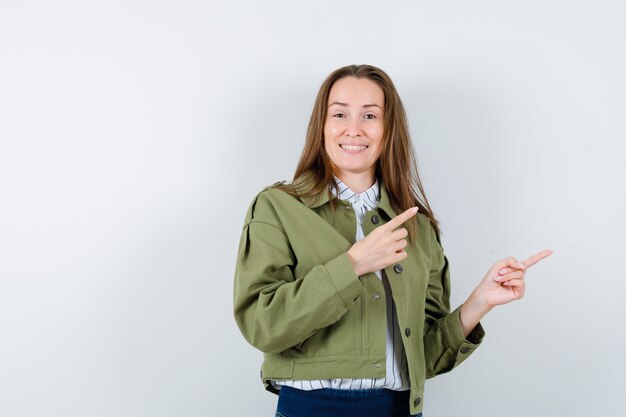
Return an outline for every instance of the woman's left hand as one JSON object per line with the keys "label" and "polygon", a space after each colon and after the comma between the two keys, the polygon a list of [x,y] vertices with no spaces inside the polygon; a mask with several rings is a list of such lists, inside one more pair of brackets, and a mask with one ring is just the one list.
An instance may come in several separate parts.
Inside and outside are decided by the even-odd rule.
{"label": "woman's left hand", "polygon": [[463,333],[466,337],[481,319],[495,306],[505,304],[523,297],[525,292],[525,283],[524,276],[526,269],[552,254],[552,250],[544,250],[520,262],[511,257],[498,261],[492,266],[483,279],[472,292],[467,300],[461,307],[460,317]]}
{"label": "woman's left hand", "polygon": [[504,259],[495,263],[487,273],[482,281],[476,289],[480,293],[480,296],[489,307],[505,304],[523,298],[525,291],[525,281],[524,276],[527,269],[548,256],[553,252],[550,250],[544,250],[519,263],[514,257]]}

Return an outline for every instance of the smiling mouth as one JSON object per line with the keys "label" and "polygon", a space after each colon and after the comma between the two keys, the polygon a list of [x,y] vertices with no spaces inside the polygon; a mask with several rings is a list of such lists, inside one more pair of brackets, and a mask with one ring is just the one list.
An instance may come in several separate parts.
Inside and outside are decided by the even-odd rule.
{"label": "smiling mouth", "polygon": [[339,145],[342,149],[350,151],[360,151],[364,150],[368,148],[368,146],[364,145],[353,145],[341,144]]}

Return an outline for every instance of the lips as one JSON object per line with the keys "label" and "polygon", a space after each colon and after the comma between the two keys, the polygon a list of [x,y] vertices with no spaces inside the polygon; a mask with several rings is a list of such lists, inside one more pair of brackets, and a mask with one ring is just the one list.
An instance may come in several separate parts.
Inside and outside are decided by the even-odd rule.
{"label": "lips", "polygon": [[353,144],[340,144],[339,146],[344,150],[354,152],[359,152],[364,150],[368,148],[368,146],[367,145]]}

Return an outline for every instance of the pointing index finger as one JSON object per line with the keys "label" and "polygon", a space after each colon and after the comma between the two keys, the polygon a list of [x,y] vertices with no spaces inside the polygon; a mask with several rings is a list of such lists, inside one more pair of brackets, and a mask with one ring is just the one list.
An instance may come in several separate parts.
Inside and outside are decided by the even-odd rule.
{"label": "pointing index finger", "polygon": [[524,265],[526,265],[526,267],[529,267],[535,264],[541,260],[552,254],[553,252],[554,251],[548,249],[540,252],[530,257],[523,261]]}
{"label": "pointing index finger", "polygon": [[385,224],[384,227],[394,229],[415,215],[418,210],[417,206],[409,209],[398,215]]}

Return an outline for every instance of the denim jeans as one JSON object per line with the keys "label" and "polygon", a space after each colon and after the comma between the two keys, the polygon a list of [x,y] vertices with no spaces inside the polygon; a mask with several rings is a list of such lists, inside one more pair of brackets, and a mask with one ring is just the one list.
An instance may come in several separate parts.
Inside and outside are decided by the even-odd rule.
{"label": "denim jeans", "polygon": [[275,417],[350,417],[354,416],[363,417],[421,417],[422,413],[412,416],[409,412],[409,391],[396,391],[379,388],[373,389],[351,390],[332,389],[328,388],[309,391],[301,390],[287,386],[281,386]]}

